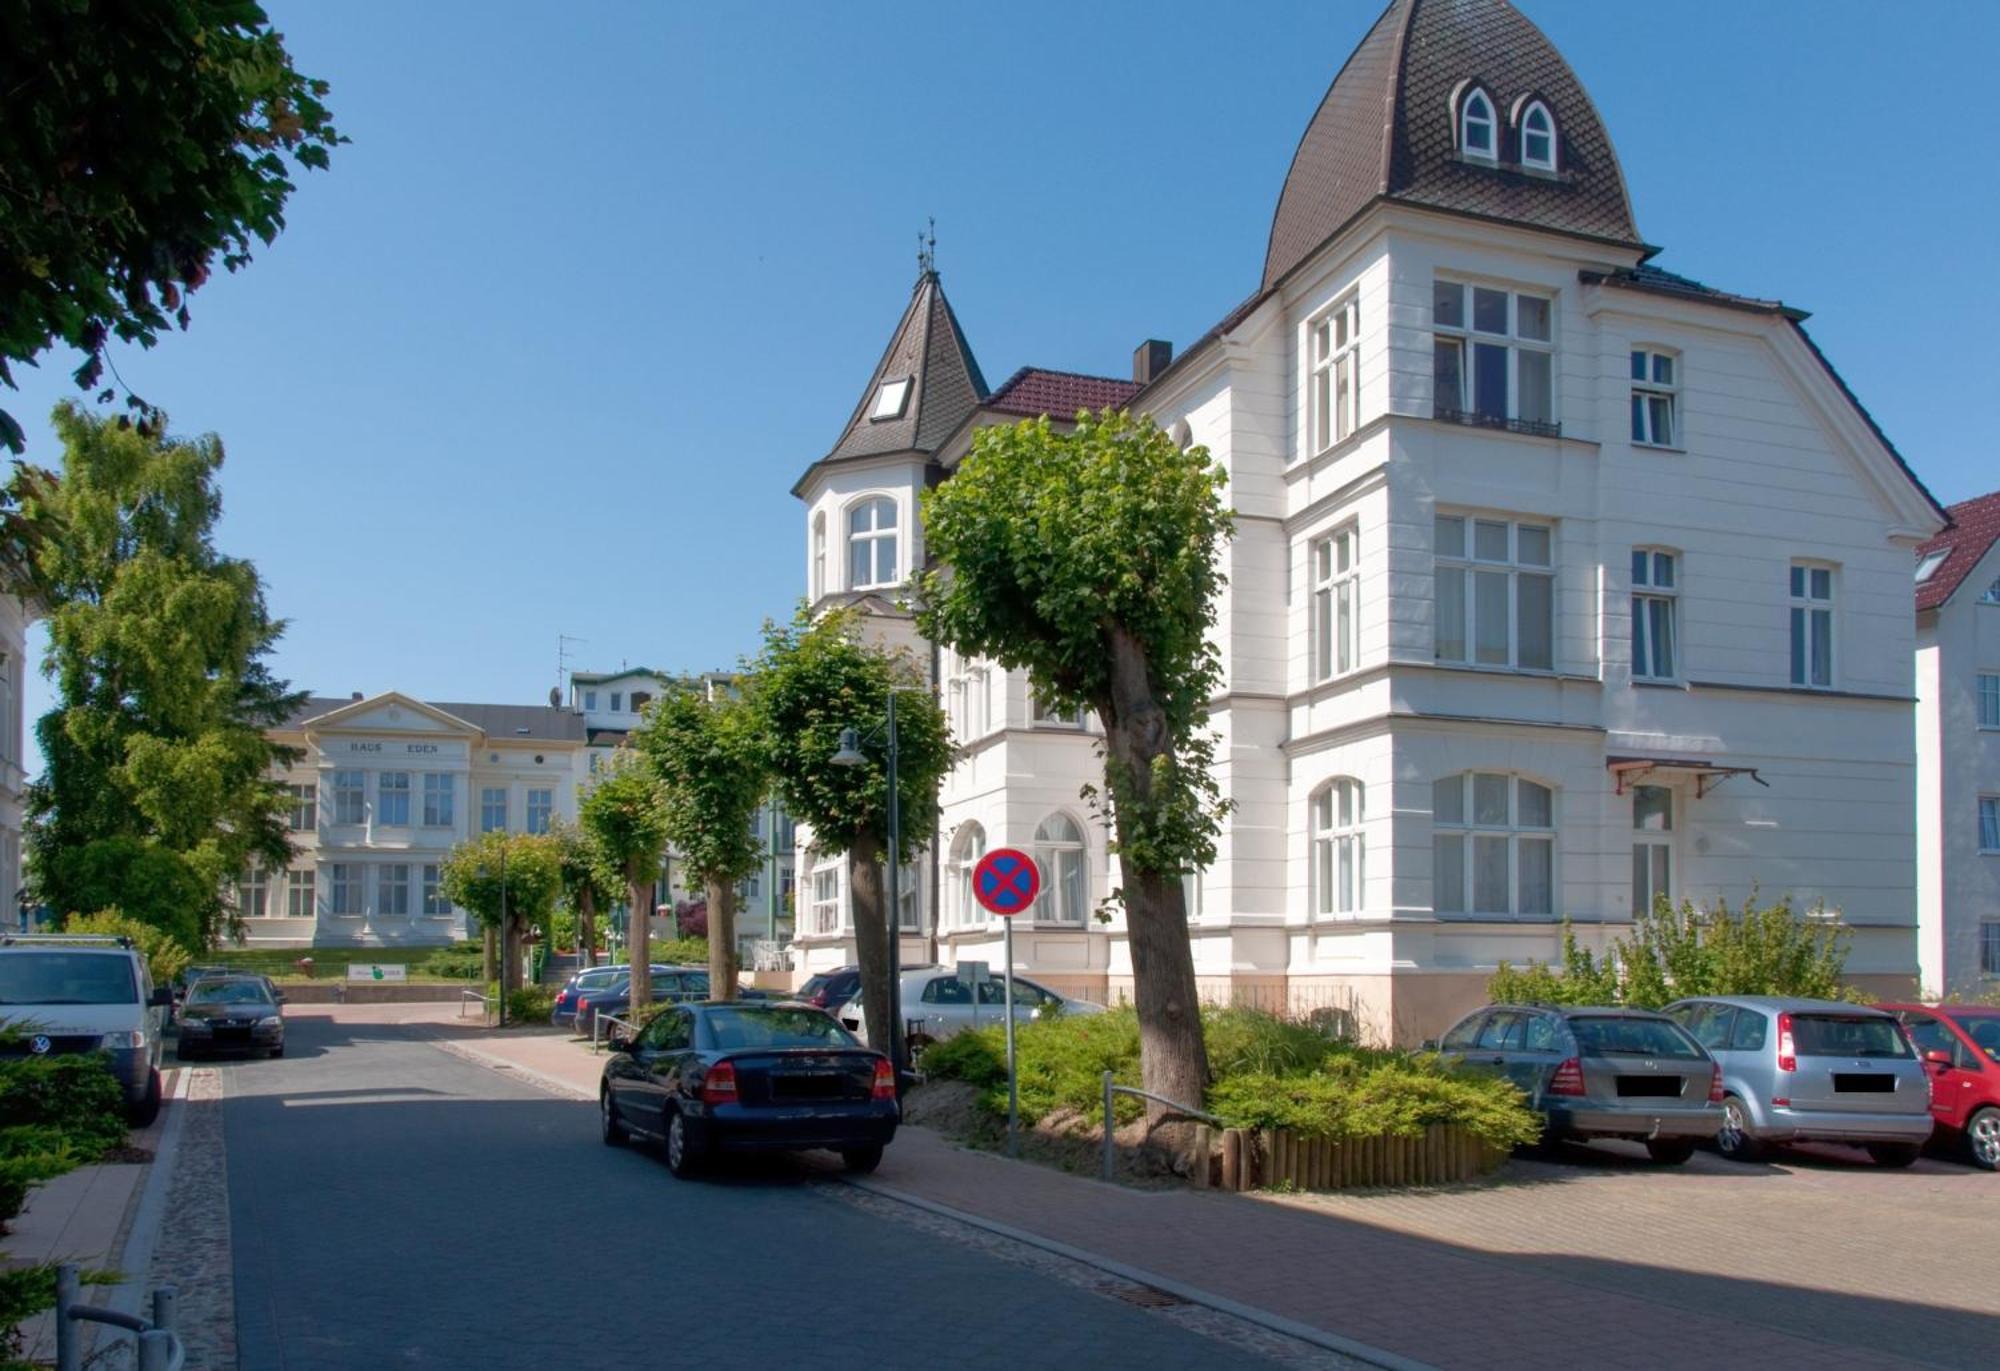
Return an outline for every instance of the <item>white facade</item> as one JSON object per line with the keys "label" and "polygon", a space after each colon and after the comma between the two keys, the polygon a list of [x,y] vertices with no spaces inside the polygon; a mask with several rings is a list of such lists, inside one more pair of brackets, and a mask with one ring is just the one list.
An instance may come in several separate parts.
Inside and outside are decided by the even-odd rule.
{"label": "white facade", "polygon": [[[1941,605],[1918,612],[1916,633],[1918,894],[1921,982],[1928,992],[1975,999],[2000,991],[2000,543],[1986,533],[1978,560],[1958,574],[1956,587]],[[1972,505],[2000,504],[1992,495]]]}

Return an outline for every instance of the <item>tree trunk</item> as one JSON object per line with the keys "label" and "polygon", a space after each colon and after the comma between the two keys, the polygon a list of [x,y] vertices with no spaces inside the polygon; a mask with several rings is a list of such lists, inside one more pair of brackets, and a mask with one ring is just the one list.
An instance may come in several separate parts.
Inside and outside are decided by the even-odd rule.
{"label": "tree trunk", "polygon": [[889,932],[885,912],[881,838],[871,833],[860,834],[849,851],[850,901],[856,937],[863,1010],[869,1045],[879,1051],[891,1053],[893,1044],[888,972]]}
{"label": "tree trunk", "polygon": [[630,913],[628,923],[628,965],[630,969],[630,1008],[636,1011],[651,1001],[651,972],[650,924],[653,900],[653,873],[648,862],[639,861],[629,864],[626,873]]}
{"label": "tree trunk", "polygon": [[521,930],[519,917],[510,912],[503,925],[501,951],[503,996],[509,996],[521,986]]}
{"label": "tree trunk", "polygon": [[[1204,1105],[1209,1074],[1180,873],[1142,869],[1120,850],[1120,869],[1140,1038],[1142,1076],[1145,1089],[1196,1109]],[[1143,645],[1115,625],[1108,632],[1111,660],[1111,707],[1102,711],[1107,730],[1106,772],[1122,850],[1152,804],[1154,762],[1173,753],[1168,720],[1159,706]],[[1164,1141],[1172,1148],[1191,1137],[1192,1123],[1176,1125]],[[1171,1109],[1149,1100],[1148,1116],[1157,1129]]]}
{"label": "tree trunk", "polygon": [[579,968],[588,968],[595,965],[595,951],[596,929],[593,891],[586,886],[577,893]]}
{"label": "tree trunk", "polygon": [[493,924],[485,924],[482,928],[482,962],[483,980],[489,984],[498,982],[499,960],[496,949],[496,930]]}
{"label": "tree trunk", "polygon": [[711,994],[715,999],[730,1000],[737,998],[738,972],[736,953],[736,891],[732,883],[710,879],[705,882],[708,921],[709,975]]}

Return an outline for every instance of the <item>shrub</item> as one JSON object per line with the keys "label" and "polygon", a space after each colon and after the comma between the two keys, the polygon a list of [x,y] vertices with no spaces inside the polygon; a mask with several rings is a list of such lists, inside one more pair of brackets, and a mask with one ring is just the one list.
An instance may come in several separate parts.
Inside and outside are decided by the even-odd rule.
{"label": "shrub", "polygon": [[[508,1023],[516,1026],[531,1022],[547,1024],[550,1020],[554,1006],[556,991],[537,985],[524,985],[509,993],[506,1003],[506,1015]],[[487,982],[486,993],[490,1000],[499,994],[498,982]]]}
{"label": "shrub", "polygon": [[126,1134],[123,1088],[98,1056],[70,1055],[0,1059],[0,1129],[41,1125],[60,1132],[70,1140],[81,1162],[90,1162],[124,1141]]}
{"label": "shrub", "polygon": [[1237,1075],[1256,1074],[1286,1075],[1313,1068],[1339,1040],[1307,1022],[1283,1019],[1264,1011],[1234,1007],[1209,1009],[1204,1014],[1204,1035],[1212,1072],[1218,1080]]}
{"label": "shrub", "polygon": [[703,966],[707,965],[709,956],[709,944],[705,936],[690,936],[652,942],[649,953],[653,961],[661,964]]}
{"label": "shrub", "polygon": [[478,978],[484,970],[482,948],[477,944],[462,944],[447,948],[442,948],[431,952],[420,962],[412,965],[410,969],[413,974],[424,974],[440,978],[473,980]]}
{"label": "shrub", "polygon": [[1220,1080],[1210,1091],[1210,1108],[1234,1127],[1288,1128],[1308,1137],[1361,1137],[1387,1134],[1414,1135],[1433,1124],[1457,1125],[1502,1149],[1531,1142],[1541,1135],[1542,1124],[1513,1085],[1505,1080],[1449,1070],[1436,1057],[1335,1051],[1313,1072],[1293,1075],[1247,1074]]}
{"label": "shrub", "polygon": [[88,915],[74,915],[65,921],[63,932],[78,935],[102,935],[129,938],[146,959],[151,976],[156,985],[169,983],[193,961],[189,951],[165,930],[127,916],[114,906]]}

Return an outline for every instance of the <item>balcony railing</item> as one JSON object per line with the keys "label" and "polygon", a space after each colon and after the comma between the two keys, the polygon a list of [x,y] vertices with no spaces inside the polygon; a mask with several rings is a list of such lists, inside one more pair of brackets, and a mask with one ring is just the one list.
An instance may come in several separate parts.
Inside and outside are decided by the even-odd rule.
{"label": "balcony railing", "polygon": [[1513,418],[1495,414],[1468,411],[1440,404],[1434,411],[1434,419],[1469,426],[1496,429],[1536,437],[1561,438],[1561,426],[1559,422]]}

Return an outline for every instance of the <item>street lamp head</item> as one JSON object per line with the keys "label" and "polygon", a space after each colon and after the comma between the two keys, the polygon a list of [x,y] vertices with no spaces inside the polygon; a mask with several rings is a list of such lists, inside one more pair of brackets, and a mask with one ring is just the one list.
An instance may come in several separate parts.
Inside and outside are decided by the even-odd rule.
{"label": "street lamp head", "polygon": [[842,730],[839,749],[829,760],[835,765],[849,767],[865,765],[868,759],[859,749],[859,740],[857,730],[850,727]]}

